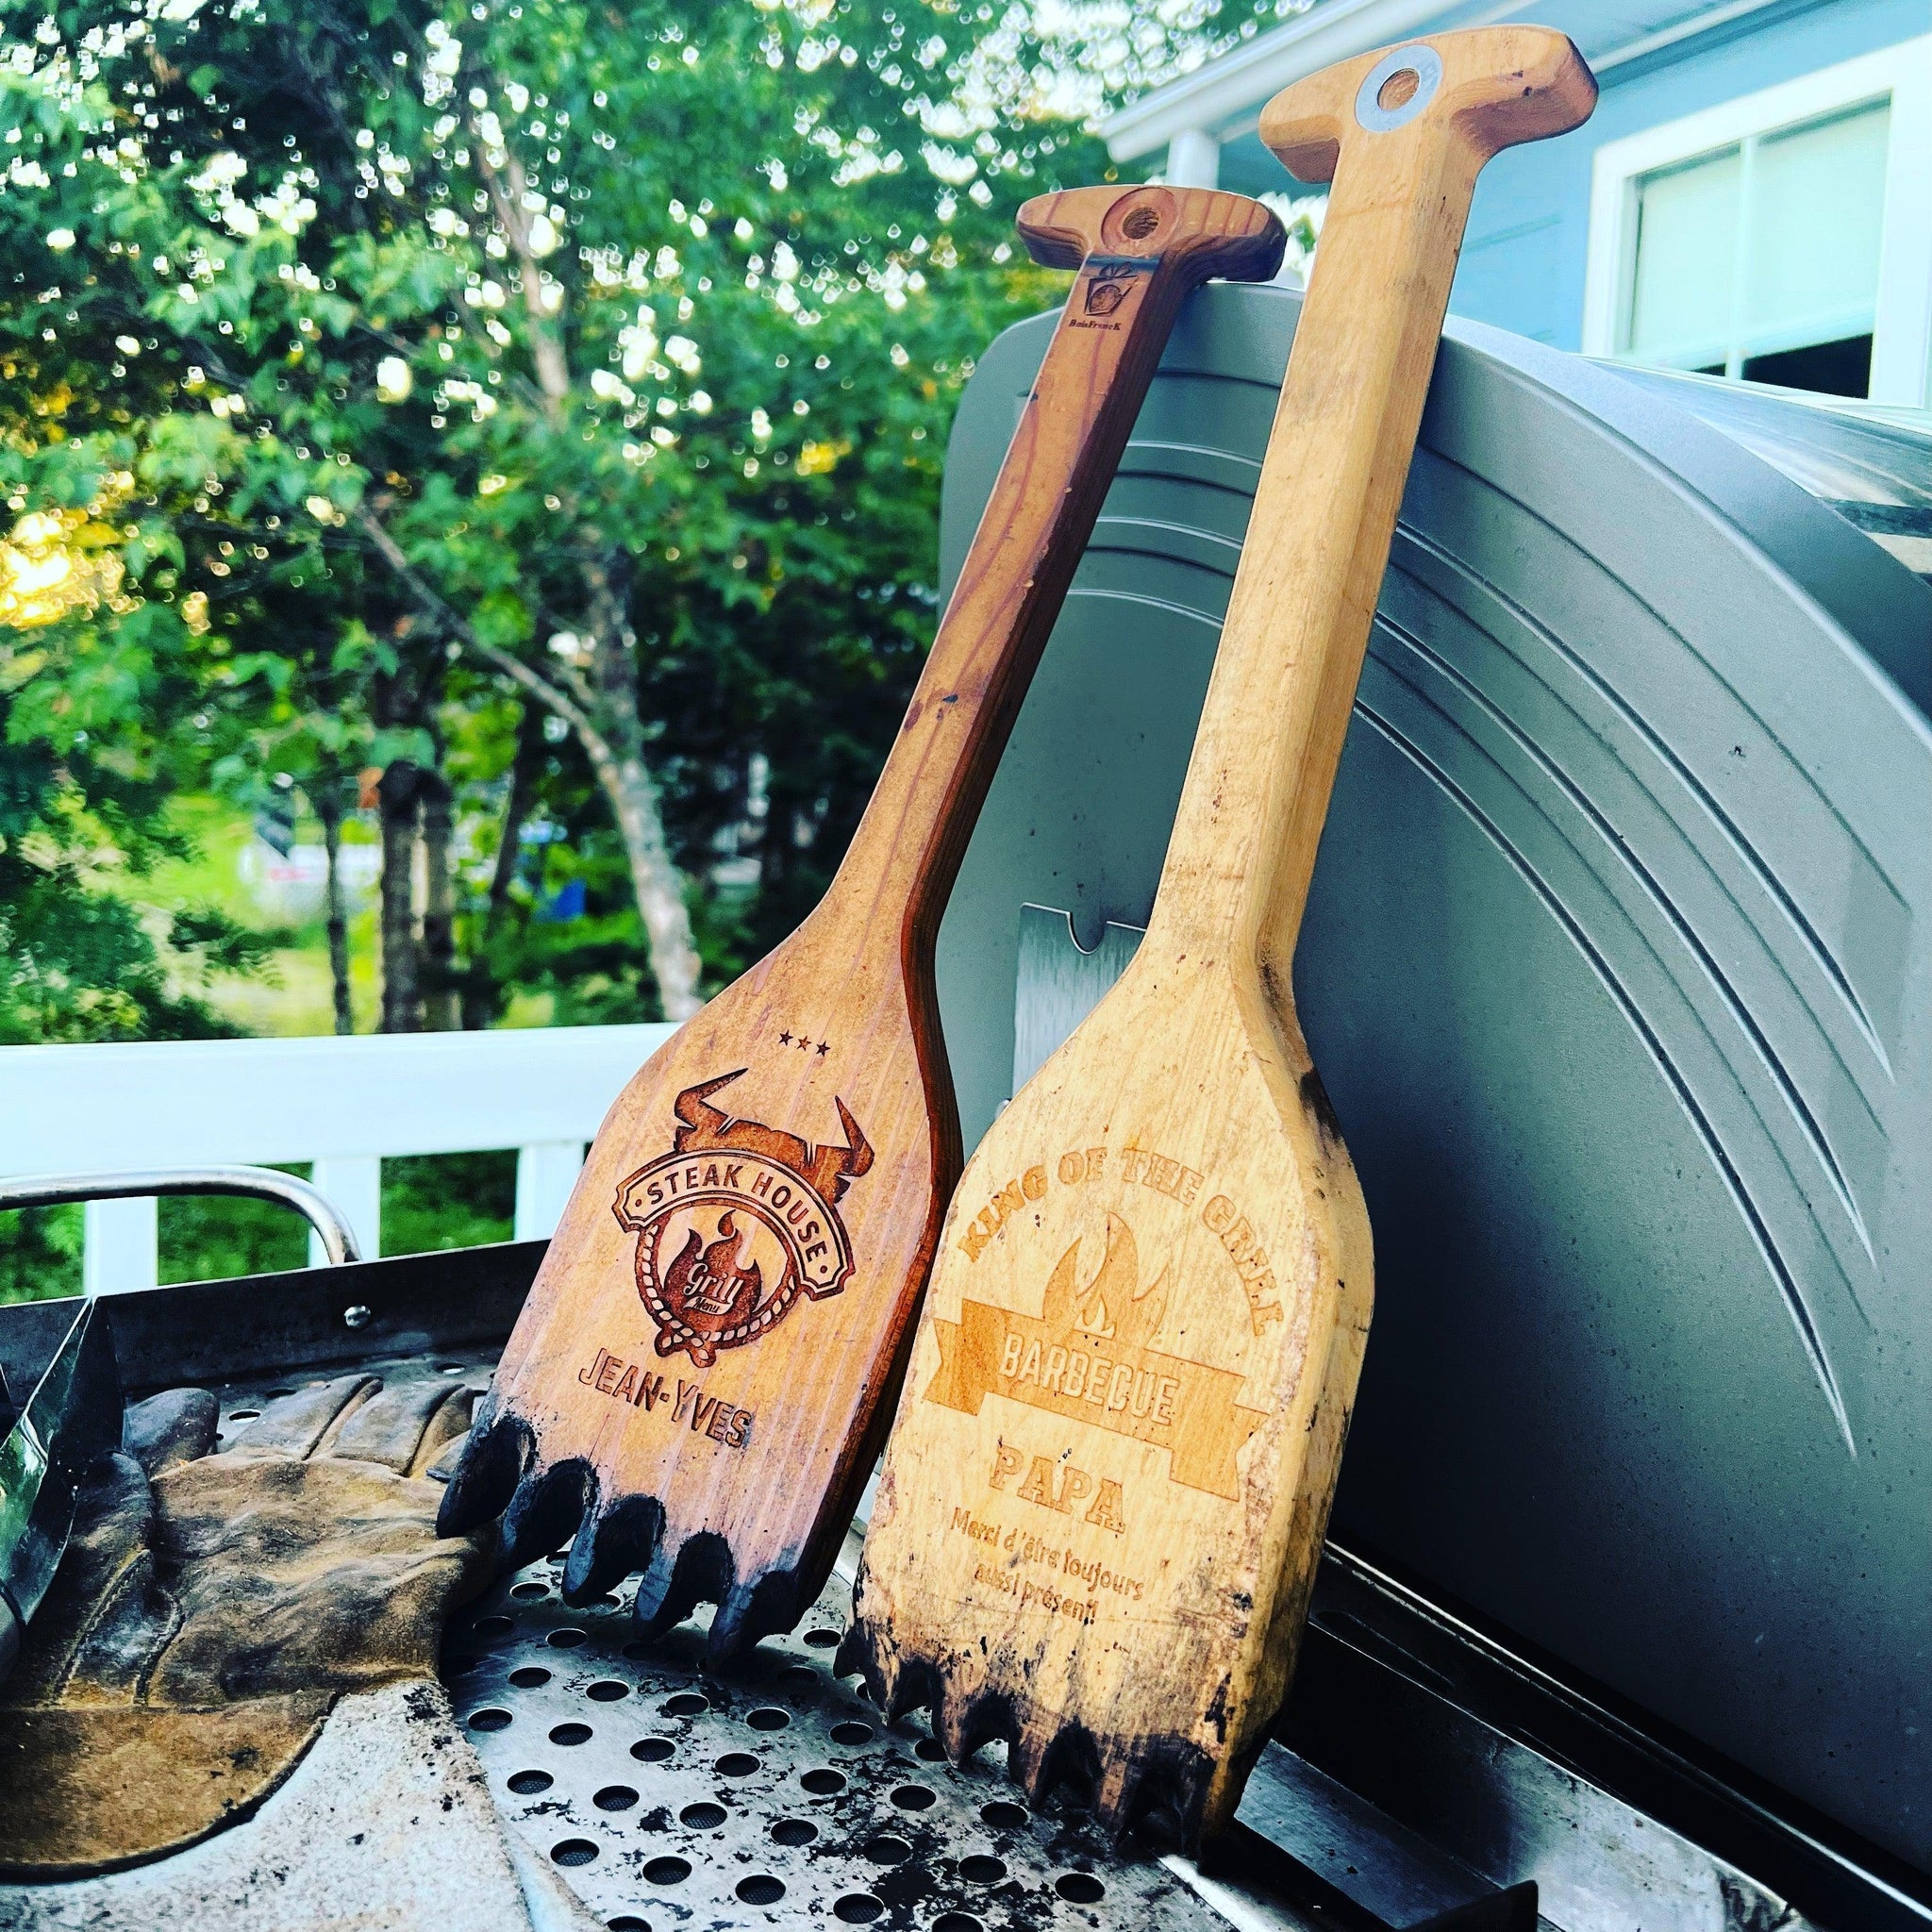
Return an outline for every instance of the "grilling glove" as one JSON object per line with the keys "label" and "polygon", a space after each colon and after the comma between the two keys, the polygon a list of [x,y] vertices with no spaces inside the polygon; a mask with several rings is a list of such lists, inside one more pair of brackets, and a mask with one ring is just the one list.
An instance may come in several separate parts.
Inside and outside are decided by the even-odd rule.
{"label": "grilling glove", "polygon": [[97,1462],[81,1492],[67,1553],[0,1696],[0,1873],[46,1880],[113,1869],[175,1850],[255,1807],[301,1758],[339,1695],[434,1674],[441,1629],[450,1611],[487,1584],[496,1558],[493,1533],[439,1540],[434,1527],[441,1489],[422,1476],[467,1431],[473,1391],[437,1379],[394,1385],[357,1374],[308,1387],[277,1401],[216,1454],[217,1402],[206,1390],[172,1391],[128,1409],[121,1452]]}

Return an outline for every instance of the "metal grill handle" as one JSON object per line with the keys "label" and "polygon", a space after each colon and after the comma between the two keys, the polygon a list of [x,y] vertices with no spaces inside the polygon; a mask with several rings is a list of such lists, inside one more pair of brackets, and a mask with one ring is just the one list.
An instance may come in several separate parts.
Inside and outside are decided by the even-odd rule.
{"label": "metal grill handle", "polygon": [[0,1177],[0,1210],[48,1207],[98,1200],[158,1196],[239,1195],[272,1200],[303,1213],[322,1243],[331,1266],[361,1259],[352,1227],[336,1205],[308,1182],[269,1168],[237,1165]]}

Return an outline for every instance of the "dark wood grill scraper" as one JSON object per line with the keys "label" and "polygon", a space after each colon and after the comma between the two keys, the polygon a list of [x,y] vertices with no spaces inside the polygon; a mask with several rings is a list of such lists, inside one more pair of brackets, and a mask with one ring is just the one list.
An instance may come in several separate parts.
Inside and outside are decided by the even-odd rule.
{"label": "dark wood grill scraper", "polygon": [[581,1603],[642,1567],[636,1614],[647,1631],[668,1626],[707,1598],[720,1605],[708,1639],[714,1658],[795,1622],[822,1587],[891,1413],[908,1336],[960,1159],[956,1111],[939,1028],[932,967],[936,929],[970,830],[1184,295],[1209,275],[1264,279],[1278,266],[1284,233],[1265,208],[1230,194],[1145,187],[1075,190],[1028,202],[1018,225],[1037,261],[1079,271],[927,662],[869,807],[826,897],[796,933],[696,1015],[632,1079],[605,1120],[510,1341],[441,1515],[445,1533],[475,1526],[505,1508],[504,1535],[519,1558],[573,1541],[563,1593]]}

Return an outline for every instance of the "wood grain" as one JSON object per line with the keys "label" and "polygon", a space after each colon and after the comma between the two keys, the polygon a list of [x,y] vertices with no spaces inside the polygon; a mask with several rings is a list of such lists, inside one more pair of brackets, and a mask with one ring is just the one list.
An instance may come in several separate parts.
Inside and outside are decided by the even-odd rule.
{"label": "wood grain", "polygon": [[706,1598],[719,1603],[708,1643],[714,1658],[795,1621],[822,1587],[896,1396],[906,1341],[960,1158],[957,1117],[938,1024],[932,964],[936,927],[974,817],[1184,295],[1208,275],[1265,278],[1278,263],[1284,234],[1267,209],[1234,194],[1148,188],[1074,190],[1028,202],[1019,226],[1037,259],[1079,271],[931,652],[868,808],[826,898],[796,933],[692,1019],[632,1078],[604,1122],[507,1350],[441,1514],[446,1533],[505,1511],[504,1535],[519,1557],[573,1541],[563,1593],[580,1603],[639,1567],[638,1616],[648,1630],[667,1626]]}
{"label": "wood grain", "polygon": [[1333,175],[1334,187],[1149,931],[1124,978],[997,1119],[968,1166],[946,1222],[866,1543],[855,1627],[843,1655],[891,1710],[930,1703],[949,1755],[1006,1736],[1013,1773],[1036,1796],[1063,1774],[1085,1784],[1107,1824],[1146,1823],[1187,1844],[1227,1823],[1292,1667],[1366,1339],[1372,1298],[1372,1242],[1360,1191],[1293,1012],[1291,960],[1477,171],[1498,148],[1578,124],[1595,87],[1568,40],[1539,29],[1500,28],[1441,35],[1388,58],[1370,54],[1295,85],[1263,112],[1262,137],[1307,179]]}

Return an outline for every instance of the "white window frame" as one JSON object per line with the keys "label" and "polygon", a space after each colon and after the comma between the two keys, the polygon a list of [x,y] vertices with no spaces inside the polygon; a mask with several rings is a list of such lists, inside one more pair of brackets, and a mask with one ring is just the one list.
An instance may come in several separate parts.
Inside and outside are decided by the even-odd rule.
{"label": "white window frame", "polygon": [[1608,358],[1619,355],[1620,324],[1628,311],[1634,282],[1640,181],[1648,175],[1798,124],[1890,98],[1890,114],[1870,392],[1873,401],[1916,408],[1932,402],[1932,35],[1926,35],[1732,100],[1601,146],[1594,155],[1582,339],[1583,354]]}

